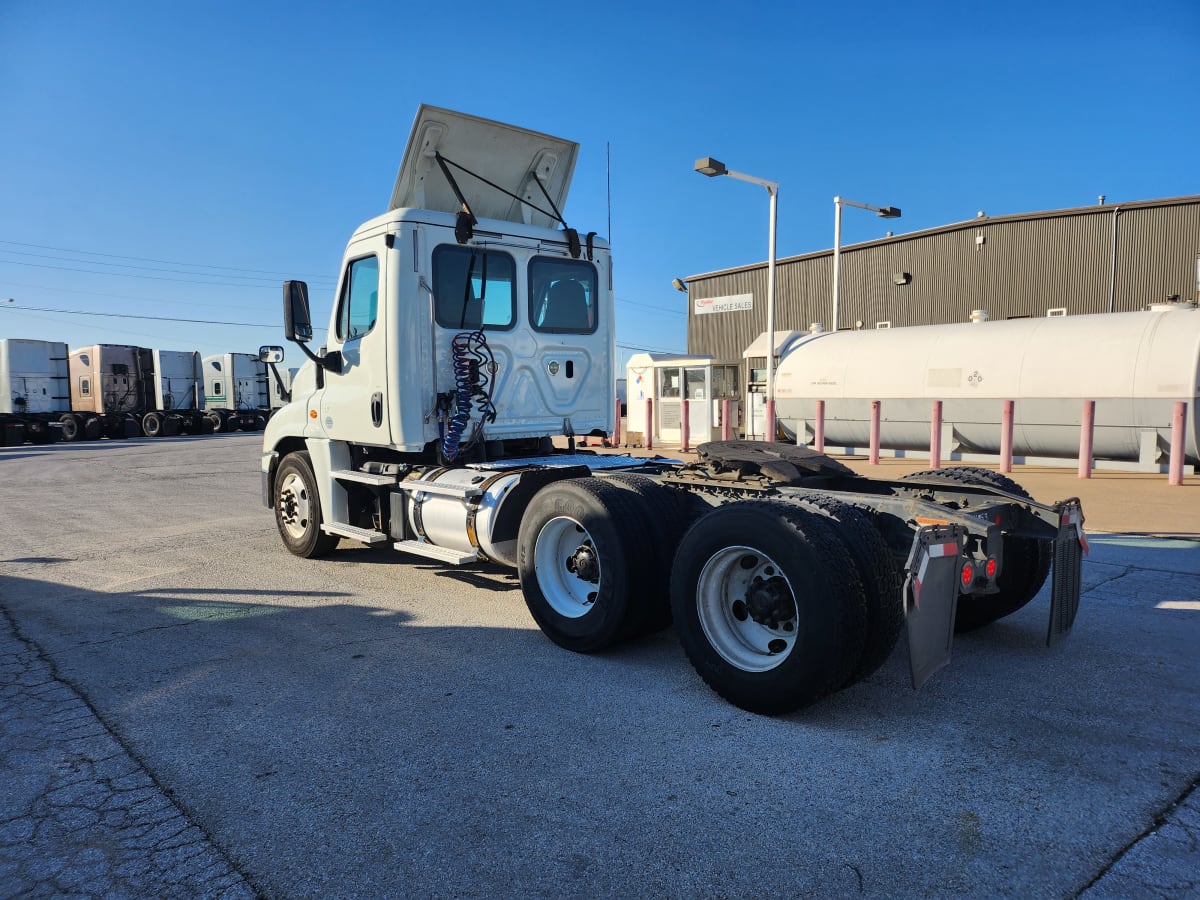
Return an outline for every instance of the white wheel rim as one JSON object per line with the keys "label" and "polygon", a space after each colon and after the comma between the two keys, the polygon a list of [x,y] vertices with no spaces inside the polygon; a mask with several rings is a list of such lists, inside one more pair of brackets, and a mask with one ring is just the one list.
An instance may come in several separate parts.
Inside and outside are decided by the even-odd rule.
{"label": "white wheel rim", "polygon": [[[763,552],[745,546],[732,546],[718,551],[705,563],[698,580],[696,602],[699,621],[709,643],[726,662],[745,672],[766,672],[778,667],[790,654],[795,645],[799,624],[798,608],[792,587],[776,563]],[[758,612],[759,619],[771,619],[773,624],[756,620],[747,601],[752,592],[765,589],[777,597],[773,619]]]}
{"label": "white wheel rim", "polygon": [[[546,523],[539,532],[534,546],[534,565],[539,587],[548,604],[557,613],[567,618],[580,618],[592,610],[599,591],[600,577],[600,564],[592,537],[580,523],[570,517],[557,517]],[[595,573],[585,572],[589,577],[583,577],[575,571],[572,561],[589,558],[595,561]]]}
{"label": "white wheel rim", "polygon": [[280,521],[290,537],[297,540],[302,539],[309,528],[312,505],[307,486],[299,474],[293,471],[287,474],[280,485],[279,500]]}

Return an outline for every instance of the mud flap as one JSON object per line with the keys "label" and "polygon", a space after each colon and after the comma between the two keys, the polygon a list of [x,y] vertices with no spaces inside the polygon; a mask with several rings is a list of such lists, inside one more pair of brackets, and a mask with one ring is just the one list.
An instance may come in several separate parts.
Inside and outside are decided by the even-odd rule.
{"label": "mud flap", "polygon": [[916,534],[905,570],[907,575],[904,587],[904,597],[911,672],[914,689],[918,689],[937,671],[950,662],[963,549],[967,530],[960,526],[931,526],[923,528]]}
{"label": "mud flap", "polygon": [[1061,640],[1072,628],[1078,609],[1081,591],[1081,569],[1082,557],[1088,548],[1086,536],[1083,530],[1083,514],[1078,500],[1070,500],[1059,505],[1060,525],[1053,547],[1052,591],[1050,614],[1047,633],[1047,646],[1052,646]]}

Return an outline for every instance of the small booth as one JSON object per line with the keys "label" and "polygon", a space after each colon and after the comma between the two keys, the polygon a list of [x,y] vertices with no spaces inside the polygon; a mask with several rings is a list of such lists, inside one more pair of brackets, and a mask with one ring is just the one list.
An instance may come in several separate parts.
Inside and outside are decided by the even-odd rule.
{"label": "small booth", "polygon": [[[627,420],[626,442],[645,444],[648,430],[655,443],[682,445],[683,404],[687,404],[689,423],[689,446],[721,439],[723,401],[730,401],[731,436],[740,437],[738,363],[715,360],[712,356],[684,356],[656,353],[638,353],[629,359],[626,372]],[[647,423],[646,399],[652,400],[652,422]]]}

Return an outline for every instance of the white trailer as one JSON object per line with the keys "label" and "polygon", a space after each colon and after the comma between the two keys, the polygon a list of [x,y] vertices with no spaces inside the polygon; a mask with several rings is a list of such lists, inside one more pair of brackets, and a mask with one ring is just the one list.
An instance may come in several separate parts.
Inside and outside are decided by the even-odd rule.
{"label": "white trailer", "polygon": [[[579,146],[567,140],[423,105],[414,124],[387,212],[358,227],[346,249],[330,314],[327,346],[314,352],[306,284],[284,284],[284,332],[308,358],[292,383],[292,400],[268,422],[264,435],[261,488],[287,550],[301,557],[327,556],[343,538],[383,546],[450,566],[487,560],[517,568],[529,613],[549,638],[569,650],[592,653],[673,623],[695,670],[723,697],[749,710],[772,714],[800,708],[871,673],[888,657],[906,625],[914,686],[948,661],[953,631],[984,625],[1030,603],[1054,565],[1047,641],[1067,633],[1078,609],[1083,531],[1079,501],[1038,504],[1010,480],[980,469],[951,469],[897,482],[866,479],[812,450],[773,444],[707,443],[692,465],[575,451],[573,436],[613,430],[615,374],[612,266],[607,242],[569,228],[562,214]],[[283,348],[262,348],[260,358],[278,364]],[[553,437],[566,436],[567,451],[555,451]]]}

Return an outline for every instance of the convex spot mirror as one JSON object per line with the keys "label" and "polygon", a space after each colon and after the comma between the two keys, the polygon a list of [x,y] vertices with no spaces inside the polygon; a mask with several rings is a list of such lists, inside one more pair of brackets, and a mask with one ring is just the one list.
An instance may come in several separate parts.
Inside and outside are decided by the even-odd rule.
{"label": "convex spot mirror", "polygon": [[283,362],[284,358],[284,349],[279,346],[260,346],[258,356],[259,361],[270,364],[277,364]]}

